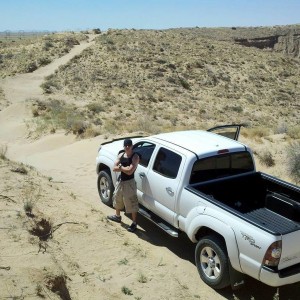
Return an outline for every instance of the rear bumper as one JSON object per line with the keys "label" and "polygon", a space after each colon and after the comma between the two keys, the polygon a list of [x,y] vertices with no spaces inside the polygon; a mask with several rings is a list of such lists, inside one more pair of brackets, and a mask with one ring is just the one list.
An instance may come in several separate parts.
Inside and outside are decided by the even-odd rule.
{"label": "rear bumper", "polygon": [[260,281],[268,285],[275,287],[291,284],[298,282],[300,282],[300,264],[297,264],[297,265],[281,270],[274,271],[274,270],[267,268],[263,267],[261,270],[260,279]]}

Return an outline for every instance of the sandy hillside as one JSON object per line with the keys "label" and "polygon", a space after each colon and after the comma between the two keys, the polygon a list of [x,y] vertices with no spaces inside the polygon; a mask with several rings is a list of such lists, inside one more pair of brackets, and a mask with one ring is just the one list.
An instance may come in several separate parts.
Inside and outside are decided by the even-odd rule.
{"label": "sandy hillside", "polygon": [[[100,136],[90,139],[80,140],[71,134],[59,132],[37,139],[29,138],[25,120],[31,119],[30,100],[37,98],[42,99],[44,96],[40,87],[44,77],[52,74],[56,69],[91,45],[92,41],[74,47],[69,54],[32,73],[8,77],[0,82],[6,98],[10,105],[0,112],[0,132],[1,154],[9,159],[0,158],[0,209],[1,217],[0,234],[0,299],[161,299],[253,299],[272,299],[277,290],[266,286],[248,277],[246,287],[239,291],[233,292],[229,289],[217,292],[205,285],[200,279],[193,261],[194,247],[185,236],[173,239],[141,217],[137,234],[128,233],[125,228],[131,221],[124,215],[122,225],[106,222],[106,215],[113,213],[112,209],[100,203],[96,187],[95,159],[98,146],[108,136]],[[298,299],[300,285],[279,288],[280,299]]]}

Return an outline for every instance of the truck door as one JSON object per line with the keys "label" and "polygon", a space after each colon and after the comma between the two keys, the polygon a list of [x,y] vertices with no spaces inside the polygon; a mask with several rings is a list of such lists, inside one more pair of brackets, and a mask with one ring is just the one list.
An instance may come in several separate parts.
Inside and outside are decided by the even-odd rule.
{"label": "truck door", "polygon": [[174,223],[176,212],[176,204],[181,175],[185,161],[185,157],[180,154],[161,146],[156,153],[152,166],[150,167],[147,175],[147,179],[149,183],[149,187],[145,200],[149,209],[172,225],[174,225]]}
{"label": "truck door", "polygon": [[217,134],[230,138],[234,140],[238,140],[240,129],[243,125],[242,124],[238,125],[232,124],[234,125],[230,125],[218,126],[207,130],[208,132],[212,132],[216,134]]}
{"label": "truck door", "polygon": [[133,150],[133,151],[139,155],[140,159],[139,165],[138,166],[135,172],[135,179],[137,186],[137,194],[139,202],[146,207],[147,207],[147,202],[145,202],[145,196],[147,193],[148,188],[149,190],[149,184],[147,176],[148,171],[148,167],[152,157],[152,154],[155,148],[155,144],[152,143],[147,141],[141,141],[134,145]]}

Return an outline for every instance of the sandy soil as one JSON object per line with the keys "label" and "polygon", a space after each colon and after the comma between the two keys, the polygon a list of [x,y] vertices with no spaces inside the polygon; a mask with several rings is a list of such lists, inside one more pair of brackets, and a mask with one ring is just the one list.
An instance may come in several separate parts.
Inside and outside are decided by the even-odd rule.
{"label": "sandy soil", "polygon": [[[7,147],[6,157],[11,161],[0,159],[0,211],[1,215],[0,228],[0,299],[99,299],[253,299],[272,299],[277,290],[266,286],[250,278],[246,278],[247,285],[241,290],[234,292],[230,289],[215,291],[207,286],[200,280],[194,262],[194,245],[183,235],[176,239],[171,238],[146,220],[140,217],[137,234],[128,233],[125,228],[131,221],[125,214],[121,225],[108,222],[106,216],[114,211],[100,202],[96,186],[95,159],[99,144],[105,140],[103,136],[79,141],[75,136],[59,132],[34,140],[28,138],[26,120],[32,117],[28,104],[32,98],[44,98],[40,86],[44,77],[50,75],[61,65],[93,43],[93,41],[75,47],[69,54],[34,72],[4,79],[0,84],[10,105],[0,112],[0,147]],[[280,299],[298,299],[299,284],[279,289]],[[39,228],[44,230],[45,239],[41,240],[34,234]],[[33,204],[32,213],[25,213],[23,206],[29,203]],[[47,233],[47,225],[52,227],[52,236]],[[25,164],[21,169],[19,162]]]}

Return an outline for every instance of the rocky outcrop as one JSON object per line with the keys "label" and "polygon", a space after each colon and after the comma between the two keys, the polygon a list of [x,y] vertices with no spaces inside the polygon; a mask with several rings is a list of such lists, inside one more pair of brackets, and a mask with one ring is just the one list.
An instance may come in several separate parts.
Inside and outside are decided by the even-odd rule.
{"label": "rocky outcrop", "polygon": [[286,54],[293,57],[300,58],[300,30],[295,29],[291,29],[284,33],[269,36],[250,38],[234,38],[235,42],[241,45],[249,47],[255,47],[261,49],[269,49]]}

